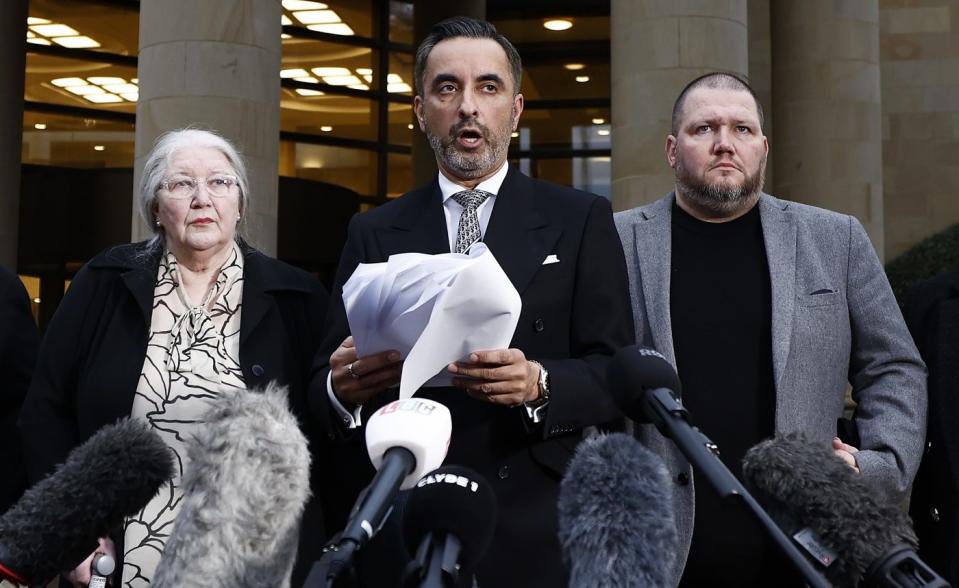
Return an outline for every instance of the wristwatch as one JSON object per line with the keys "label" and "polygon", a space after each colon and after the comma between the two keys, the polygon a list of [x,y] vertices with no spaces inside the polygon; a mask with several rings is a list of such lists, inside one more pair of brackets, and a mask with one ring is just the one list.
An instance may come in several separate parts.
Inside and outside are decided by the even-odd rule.
{"label": "wristwatch", "polygon": [[524,407],[531,409],[536,409],[548,403],[550,398],[549,377],[548,371],[546,369],[542,364],[534,360],[527,360],[531,363],[539,367],[539,380],[538,385],[540,393],[539,397],[531,401],[524,402]]}

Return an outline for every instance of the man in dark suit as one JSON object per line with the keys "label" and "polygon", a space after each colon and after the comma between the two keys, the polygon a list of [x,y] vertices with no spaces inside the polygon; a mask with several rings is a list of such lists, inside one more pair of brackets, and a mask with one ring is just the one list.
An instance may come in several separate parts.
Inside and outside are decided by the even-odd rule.
{"label": "man in dark suit", "polygon": [[920,556],[954,586],[959,584],[959,435],[956,424],[959,413],[959,271],[953,271],[918,284],[910,290],[905,307],[905,319],[928,369],[929,416],[925,450],[913,487],[909,510],[920,542]]}
{"label": "man in dark suit", "polygon": [[17,501],[26,487],[27,480],[20,440],[16,432],[15,424],[28,388],[36,360],[39,336],[31,311],[27,292],[17,276],[4,268],[0,267],[0,338],[0,366],[5,377],[5,383],[0,394],[0,429],[4,437],[0,445],[0,461],[4,468],[4,481],[0,486],[0,513],[4,512]]}
{"label": "man in dark suit", "polygon": [[340,447],[334,450],[335,475],[348,483],[326,488],[330,530],[342,528],[349,505],[373,474],[358,430],[373,411],[395,397],[402,363],[393,351],[358,358],[349,331],[340,292],[358,263],[385,262],[390,255],[412,251],[433,254],[463,251],[482,238],[522,297],[523,309],[509,349],[475,350],[466,361],[447,367],[454,376],[454,388],[426,388],[417,394],[442,402],[452,411],[453,434],[446,462],[470,466],[492,482],[500,511],[494,539],[476,574],[481,586],[561,586],[567,583],[556,532],[559,479],[585,427],[614,421],[619,415],[605,391],[605,368],[613,351],[632,342],[625,262],[606,198],[531,179],[506,165],[508,145],[523,109],[520,57],[513,46],[488,23],[456,17],[436,25],[417,52],[414,77],[418,86],[413,109],[433,148],[440,173],[434,181],[368,213],[352,218],[334,289],[334,300],[327,317],[327,337],[315,377],[327,387],[313,396],[314,409]]}

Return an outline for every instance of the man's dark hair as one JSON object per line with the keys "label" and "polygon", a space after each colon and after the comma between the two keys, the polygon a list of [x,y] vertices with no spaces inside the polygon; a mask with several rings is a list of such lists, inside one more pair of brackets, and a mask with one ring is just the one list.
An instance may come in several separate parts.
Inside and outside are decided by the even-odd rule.
{"label": "man's dark hair", "polygon": [[764,112],[761,104],[756,94],[746,81],[738,75],[730,72],[712,72],[696,78],[687,84],[680,93],[674,104],[671,119],[671,135],[677,136],[679,131],[679,125],[687,95],[694,90],[700,88],[740,90],[748,92],[753,97],[757,110],[761,131],[764,126]]}
{"label": "man's dark hair", "polygon": [[514,96],[519,93],[522,71],[522,65],[519,53],[510,41],[496,30],[495,26],[488,22],[462,16],[457,16],[445,20],[433,26],[430,32],[417,49],[414,65],[414,78],[417,94],[422,96],[424,91],[426,63],[430,53],[437,44],[444,40],[461,37],[479,39],[490,39],[496,41],[505,51],[510,67],[514,85],[513,90]]}

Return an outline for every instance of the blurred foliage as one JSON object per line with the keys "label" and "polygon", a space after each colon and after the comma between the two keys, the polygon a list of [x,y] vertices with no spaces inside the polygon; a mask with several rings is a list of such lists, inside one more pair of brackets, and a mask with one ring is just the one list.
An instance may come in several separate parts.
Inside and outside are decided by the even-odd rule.
{"label": "blurred foliage", "polygon": [[907,251],[887,263],[885,269],[893,290],[900,305],[904,305],[906,292],[913,284],[959,267],[959,225],[954,225],[920,242]]}

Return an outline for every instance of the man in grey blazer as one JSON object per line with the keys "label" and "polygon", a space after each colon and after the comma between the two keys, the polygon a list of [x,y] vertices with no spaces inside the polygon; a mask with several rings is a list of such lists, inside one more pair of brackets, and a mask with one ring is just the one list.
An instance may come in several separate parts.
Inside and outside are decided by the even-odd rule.
{"label": "man in grey blazer", "polygon": [[[814,442],[827,446],[874,485],[877,494],[892,500],[902,500],[917,469],[922,450],[926,415],[925,368],[906,328],[881,265],[861,224],[853,217],[778,199],[761,192],[768,145],[762,130],[762,109],[749,86],[735,75],[709,74],[691,82],[677,98],[665,155],[676,176],[676,190],[659,201],[615,215],[627,261],[637,342],[658,349],[676,367],[683,386],[683,399],[695,423],[720,446],[722,460],[739,476],[744,451],[767,436],[802,430]],[[691,468],[673,444],[647,424],[638,428],[637,436],[664,459],[674,481],[673,500],[682,541],[675,572],[682,586],[784,585],[783,571],[788,569],[748,513],[720,501],[713,490],[695,478]],[[847,383],[857,404],[850,436],[837,437],[837,421],[842,417]]]}

